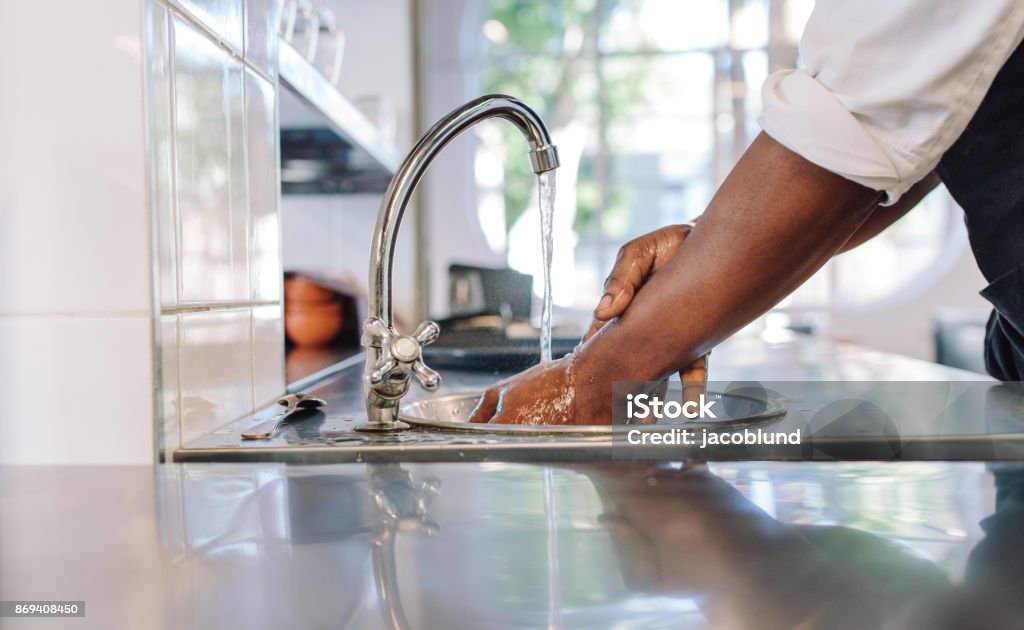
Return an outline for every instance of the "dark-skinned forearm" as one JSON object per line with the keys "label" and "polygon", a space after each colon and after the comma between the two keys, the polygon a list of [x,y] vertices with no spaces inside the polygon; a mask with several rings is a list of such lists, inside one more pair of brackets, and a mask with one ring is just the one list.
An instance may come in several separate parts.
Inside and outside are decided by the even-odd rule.
{"label": "dark-skinned forearm", "polygon": [[720,188],[701,219],[672,259],[642,287],[622,317],[610,323],[576,352],[577,376],[587,383],[627,379],[652,380],[663,378],[687,365],[776,304],[807,279],[852,238],[877,205],[881,195],[808,162],[762,133],[752,144]]}
{"label": "dark-skinned forearm", "polygon": [[933,172],[909,189],[895,204],[888,206],[877,206],[861,226],[840,249],[838,253],[843,253],[852,249],[875,237],[882,232],[912,209],[940,183],[938,176]]}

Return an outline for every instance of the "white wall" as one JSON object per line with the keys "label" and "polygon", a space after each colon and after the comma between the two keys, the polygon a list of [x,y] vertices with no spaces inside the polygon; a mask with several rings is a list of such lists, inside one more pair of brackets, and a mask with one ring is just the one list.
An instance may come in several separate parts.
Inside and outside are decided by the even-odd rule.
{"label": "white wall", "polygon": [[51,3],[0,2],[0,139],[0,300],[0,463],[148,463],[154,460],[152,338],[152,295],[143,100],[142,4],[135,0],[111,0],[99,11],[93,3],[63,3],[57,20]]}
{"label": "white wall", "polygon": [[[424,182],[429,244],[430,312],[436,315],[448,314],[448,266],[454,262],[500,267],[507,265],[504,252],[496,253],[489,246],[478,219],[474,161],[478,139],[470,131],[453,142],[436,161]],[[431,124],[455,108],[480,95],[478,29],[465,27],[480,25],[482,12],[487,8],[484,0],[422,0],[420,67],[422,75],[422,105],[424,118]]]}
{"label": "white wall", "polygon": [[274,0],[184,0],[178,5],[155,0],[111,0],[98,9],[95,3],[64,3],[57,21],[50,3],[0,2],[0,71],[5,87],[0,102],[0,386],[2,433],[0,463],[55,464],[152,464],[160,447],[175,448],[184,436],[203,433],[250,411],[284,391],[275,78]]}
{"label": "white wall", "polygon": [[[396,146],[403,156],[412,146],[422,130],[415,129],[414,116],[412,29],[409,0],[382,0],[370,3],[357,0],[322,0],[318,5],[331,9],[346,37],[346,47],[339,83],[340,90],[350,101],[369,95],[382,95],[393,103],[397,115]],[[287,195],[282,198],[284,269],[307,269],[351,274],[365,287],[368,273],[369,245],[382,194],[359,194],[355,195]],[[400,233],[394,268],[394,305],[396,313],[409,322],[416,307],[415,240],[416,206],[408,208]]]}
{"label": "white wall", "polygon": [[933,285],[920,294],[891,306],[859,311],[833,314],[826,335],[865,346],[931,361],[935,360],[933,318],[938,311],[945,309],[970,312],[977,311],[979,317],[985,318],[992,306],[977,293],[987,285],[977,266],[968,247],[946,273]]}
{"label": "white wall", "polygon": [[277,1],[273,0],[227,1],[183,0],[175,5],[147,0],[151,11],[148,36],[149,108],[154,153],[151,161],[157,234],[156,263],[159,286],[160,411],[165,449],[175,448],[263,407],[285,392],[281,240],[280,236],[276,58]]}

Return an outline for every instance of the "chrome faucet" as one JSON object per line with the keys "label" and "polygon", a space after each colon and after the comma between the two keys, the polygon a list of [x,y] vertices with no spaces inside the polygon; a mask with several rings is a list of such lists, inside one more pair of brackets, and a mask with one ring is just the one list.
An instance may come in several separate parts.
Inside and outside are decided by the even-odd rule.
{"label": "chrome faucet", "polygon": [[501,95],[489,95],[474,100],[451,112],[428,130],[408,154],[390,183],[381,204],[370,250],[368,312],[360,344],[368,349],[364,374],[364,391],[369,422],[358,428],[371,431],[389,431],[407,427],[397,419],[400,399],[408,392],[411,376],[415,376],[424,389],[434,392],[441,384],[441,376],[423,363],[421,348],[435,341],[441,330],[433,320],[421,323],[412,335],[401,334],[394,327],[391,299],[392,264],[399,226],[413,192],[429,165],[442,149],[461,133],[480,122],[492,118],[502,118],[514,124],[524,135],[529,145],[529,156],[534,173],[540,174],[559,167],[558,153],[543,122],[535,112],[517,99]]}

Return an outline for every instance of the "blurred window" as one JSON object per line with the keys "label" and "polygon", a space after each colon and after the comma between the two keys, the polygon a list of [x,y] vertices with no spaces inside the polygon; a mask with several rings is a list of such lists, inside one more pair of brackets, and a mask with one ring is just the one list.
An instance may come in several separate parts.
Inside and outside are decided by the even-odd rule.
{"label": "blurred window", "polygon": [[[478,30],[481,93],[506,93],[519,97],[538,111],[550,128],[561,155],[556,214],[555,302],[561,306],[591,309],[620,244],[666,224],[685,222],[701,213],[732,166],[760,130],[755,121],[761,110],[760,86],[771,71],[797,66],[798,39],[814,2],[806,0],[488,0]],[[793,311],[862,307],[913,294],[915,284],[922,290],[940,258],[955,259],[966,245],[955,207],[943,190],[871,243],[834,260],[779,307]],[[540,245],[535,179],[523,154],[522,138],[508,125],[482,125],[475,163],[479,217],[490,247],[506,253],[511,267],[539,277]]]}

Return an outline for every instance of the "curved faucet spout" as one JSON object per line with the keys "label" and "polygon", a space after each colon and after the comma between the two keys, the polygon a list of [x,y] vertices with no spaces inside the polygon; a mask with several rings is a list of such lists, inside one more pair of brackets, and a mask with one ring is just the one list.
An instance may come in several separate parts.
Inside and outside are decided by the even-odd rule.
{"label": "curved faucet spout", "polygon": [[484,120],[497,117],[505,119],[512,123],[523,133],[529,145],[529,155],[535,174],[553,170],[559,166],[558,154],[544,123],[534,111],[517,99],[501,95],[489,95],[474,100],[448,114],[427,131],[410,152],[391,181],[382,201],[371,245],[369,309],[371,317],[383,318],[390,324],[392,320],[391,289],[392,261],[399,227],[413,192],[430,164],[444,147],[466,130]]}
{"label": "curved faucet spout", "polygon": [[414,335],[402,335],[394,329],[391,298],[392,265],[399,227],[413,192],[430,164],[443,148],[463,132],[481,121],[493,118],[503,118],[516,126],[527,140],[532,169],[539,174],[559,167],[558,153],[542,120],[534,111],[517,99],[502,95],[490,95],[476,99],[453,111],[428,130],[410,152],[391,181],[382,201],[371,244],[370,257],[368,304],[369,317],[365,325],[362,344],[368,348],[364,384],[369,424],[361,428],[372,430],[392,430],[396,425],[398,403],[408,390],[410,376],[414,374],[425,388],[433,391],[440,383],[440,377],[421,362],[420,347],[436,339],[439,329],[433,322],[424,322]]}

